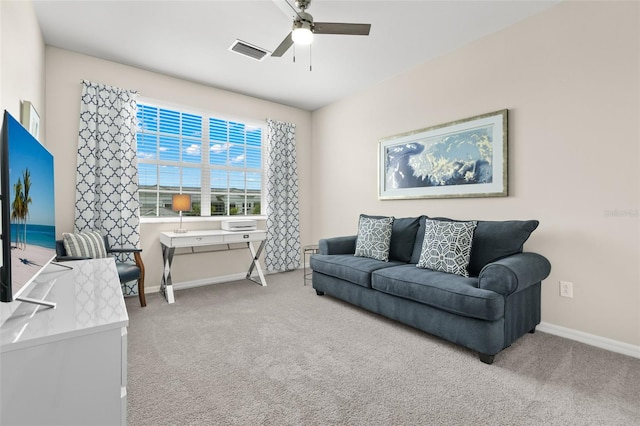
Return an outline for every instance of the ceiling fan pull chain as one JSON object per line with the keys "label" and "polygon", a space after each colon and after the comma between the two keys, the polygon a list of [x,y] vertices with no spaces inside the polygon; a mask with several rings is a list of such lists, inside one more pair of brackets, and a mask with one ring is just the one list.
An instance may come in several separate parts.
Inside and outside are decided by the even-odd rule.
{"label": "ceiling fan pull chain", "polygon": [[311,73],[312,69],[312,47],[310,44],[309,49],[310,65],[309,69]]}
{"label": "ceiling fan pull chain", "polygon": [[296,48],[294,43],[293,48],[293,63],[297,62],[296,61]]}

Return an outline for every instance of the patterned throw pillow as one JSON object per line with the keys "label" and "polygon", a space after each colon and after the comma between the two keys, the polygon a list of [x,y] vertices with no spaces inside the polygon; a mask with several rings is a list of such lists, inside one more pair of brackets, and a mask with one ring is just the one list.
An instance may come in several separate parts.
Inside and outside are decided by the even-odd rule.
{"label": "patterned throw pillow", "polygon": [[392,228],[394,217],[376,218],[371,218],[361,214],[359,222],[359,225],[355,251],[355,256],[371,258],[387,262],[389,259],[390,244],[392,232]]}
{"label": "patterned throw pillow", "polygon": [[474,231],[477,225],[477,221],[459,222],[439,221],[427,219],[426,223],[424,240],[420,257],[417,267],[430,269],[469,277],[468,268]]}
{"label": "patterned throw pillow", "polygon": [[63,233],[63,243],[68,256],[78,257],[99,258],[103,258],[107,257],[106,249],[102,235],[97,231],[90,231],[92,232],[72,233]]}

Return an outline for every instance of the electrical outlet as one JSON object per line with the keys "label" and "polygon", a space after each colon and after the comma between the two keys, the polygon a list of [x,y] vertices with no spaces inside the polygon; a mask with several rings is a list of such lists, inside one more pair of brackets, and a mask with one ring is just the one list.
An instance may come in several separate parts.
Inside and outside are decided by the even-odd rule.
{"label": "electrical outlet", "polygon": [[560,296],[564,297],[573,298],[573,284],[572,282],[564,281],[560,281],[559,284],[560,292]]}

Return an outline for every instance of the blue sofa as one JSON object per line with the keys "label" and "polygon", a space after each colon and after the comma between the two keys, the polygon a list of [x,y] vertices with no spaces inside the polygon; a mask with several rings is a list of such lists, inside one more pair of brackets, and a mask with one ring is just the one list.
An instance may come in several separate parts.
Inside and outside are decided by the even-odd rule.
{"label": "blue sofa", "polygon": [[[549,275],[551,268],[550,262],[539,254],[523,251],[523,244],[538,225],[538,221],[478,221],[473,236],[468,267],[468,277],[417,267],[424,240],[426,216],[394,219],[388,261],[355,256],[357,235],[323,239],[319,241],[319,253],[311,256],[312,284],[318,295],[326,294],[403,323],[478,352],[480,360],[488,364],[493,363],[494,356],[527,332],[533,333],[540,320],[540,303],[541,282]],[[453,221],[447,218],[433,218],[444,221]]]}

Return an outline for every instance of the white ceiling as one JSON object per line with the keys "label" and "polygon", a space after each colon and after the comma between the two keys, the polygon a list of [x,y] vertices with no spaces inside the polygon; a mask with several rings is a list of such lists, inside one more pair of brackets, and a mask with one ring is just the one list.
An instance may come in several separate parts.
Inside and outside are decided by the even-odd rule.
{"label": "white ceiling", "polygon": [[499,1],[361,1],[313,0],[308,10],[317,22],[348,22],[372,24],[370,36],[316,35],[310,53],[309,48],[301,47],[296,50],[296,63],[293,62],[293,47],[281,58],[269,57],[258,61],[227,50],[237,38],[272,52],[290,31],[292,19],[284,14],[286,6],[276,0],[140,1],[78,1],[34,0],[34,6],[46,44],[228,90],[312,111],[405,71],[515,23],[555,5],[560,0],[544,1],[503,0]]}

